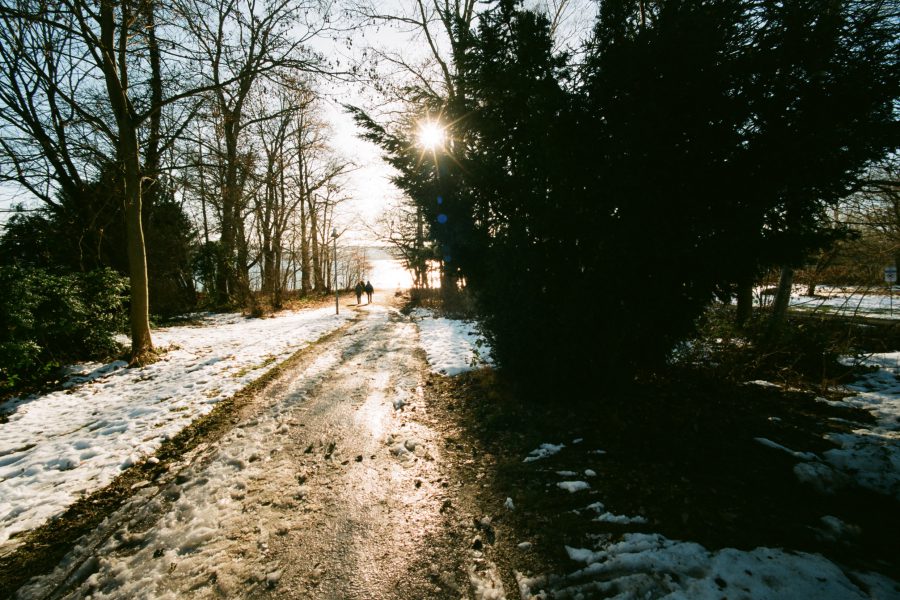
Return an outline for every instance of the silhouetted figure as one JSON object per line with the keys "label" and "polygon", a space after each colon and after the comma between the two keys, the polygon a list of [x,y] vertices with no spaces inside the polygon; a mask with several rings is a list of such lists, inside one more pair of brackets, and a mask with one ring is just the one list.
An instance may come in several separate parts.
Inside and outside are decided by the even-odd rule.
{"label": "silhouetted figure", "polygon": [[367,296],[367,304],[371,303],[372,301],[372,296],[374,292],[374,289],[370,281],[367,281],[365,285],[365,289]]}
{"label": "silhouetted figure", "polygon": [[354,289],[357,301],[357,305],[361,304],[361,297],[363,292],[365,288],[364,284],[360,281],[356,285]]}

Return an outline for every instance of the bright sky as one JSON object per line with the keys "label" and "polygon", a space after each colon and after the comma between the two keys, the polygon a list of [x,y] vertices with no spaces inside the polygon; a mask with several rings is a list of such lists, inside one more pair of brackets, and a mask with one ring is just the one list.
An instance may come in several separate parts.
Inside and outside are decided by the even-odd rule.
{"label": "bright sky", "polygon": [[[358,138],[356,126],[340,105],[346,102],[369,110],[373,104],[372,98],[359,83],[329,83],[321,85],[326,102],[327,120],[332,126],[334,148],[359,167],[347,177],[347,194],[350,198],[338,215],[339,224],[349,229],[345,238],[363,243],[374,241],[369,229],[386,207],[403,196],[389,181],[391,170],[381,159],[378,148]],[[423,41],[415,39],[414,33],[383,27],[370,27],[355,32],[350,36],[353,42],[349,50],[344,35],[337,35],[337,40],[325,35],[312,43],[313,48],[322,54],[338,68],[345,68],[369,46],[402,53],[403,59],[410,63],[418,62],[416,57],[424,57],[428,51]],[[558,37],[563,43],[577,39],[579,32],[584,32],[584,23],[589,23],[595,8],[588,0],[533,0],[527,4],[537,6],[543,5],[551,11],[558,5],[567,6]],[[29,193],[20,193],[16,187],[0,185],[0,211],[7,210],[16,202],[33,202]],[[403,14],[410,3],[404,0],[382,0],[375,2],[383,14]],[[8,218],[8,213],[0,212],[0,225]]]}

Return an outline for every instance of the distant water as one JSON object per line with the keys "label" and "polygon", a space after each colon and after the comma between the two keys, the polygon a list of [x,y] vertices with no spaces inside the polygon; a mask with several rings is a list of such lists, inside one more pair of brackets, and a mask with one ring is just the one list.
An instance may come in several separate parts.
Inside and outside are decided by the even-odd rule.
{"label": "distant water", "polygon": [[400,261],[392,257],[387,248],[381,247],[366,247],[365,251],[372,270],[369,275],[369,279],[377,290],[384,291],[391,291],[399,288],[404,289],[412,287],[412,276],[402,265]]}

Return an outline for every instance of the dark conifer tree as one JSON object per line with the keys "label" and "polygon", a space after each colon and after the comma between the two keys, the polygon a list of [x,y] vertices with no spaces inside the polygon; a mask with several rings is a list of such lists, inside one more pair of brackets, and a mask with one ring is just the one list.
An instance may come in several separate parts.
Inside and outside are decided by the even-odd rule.
{"label": "dark conifer tree", "polygon": [[793,2],[605,0],[583,61],[575,69],[565,56],[554,55],[548,21],[509,0],[501,0],[482,16],[459,61],[459,95],[442,108],[454,141],[442,163],[438,182],[402,133],[391,135],[358,112],[358,118],[403,174],[396,180],[426,211],[436,243],[447,249],[475,293],[499,363],[528,382],[542,381],[550,385],[603,373],[631,376],[637,368],[662,364],[674,344],[688,335],[712,298],[730,295],[736,282],[751,280],[760,269],[796,262],[837,236],[821,216],[830,204],[851,193],[868,165],[898,147],[895,107],[898,99],[897,18],[875,1]]}

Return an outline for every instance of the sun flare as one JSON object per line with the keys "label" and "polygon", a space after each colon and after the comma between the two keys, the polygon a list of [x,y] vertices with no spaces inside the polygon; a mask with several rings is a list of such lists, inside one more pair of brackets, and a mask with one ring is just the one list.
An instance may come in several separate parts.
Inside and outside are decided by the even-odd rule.
{"label": "sun flare", "polygon": [[445,138],[445,132],[443,127],[435,121],[427,121],[420,126],[419,133],[419,142],[422,147],[429,150],[435,150],[443,145]]}

